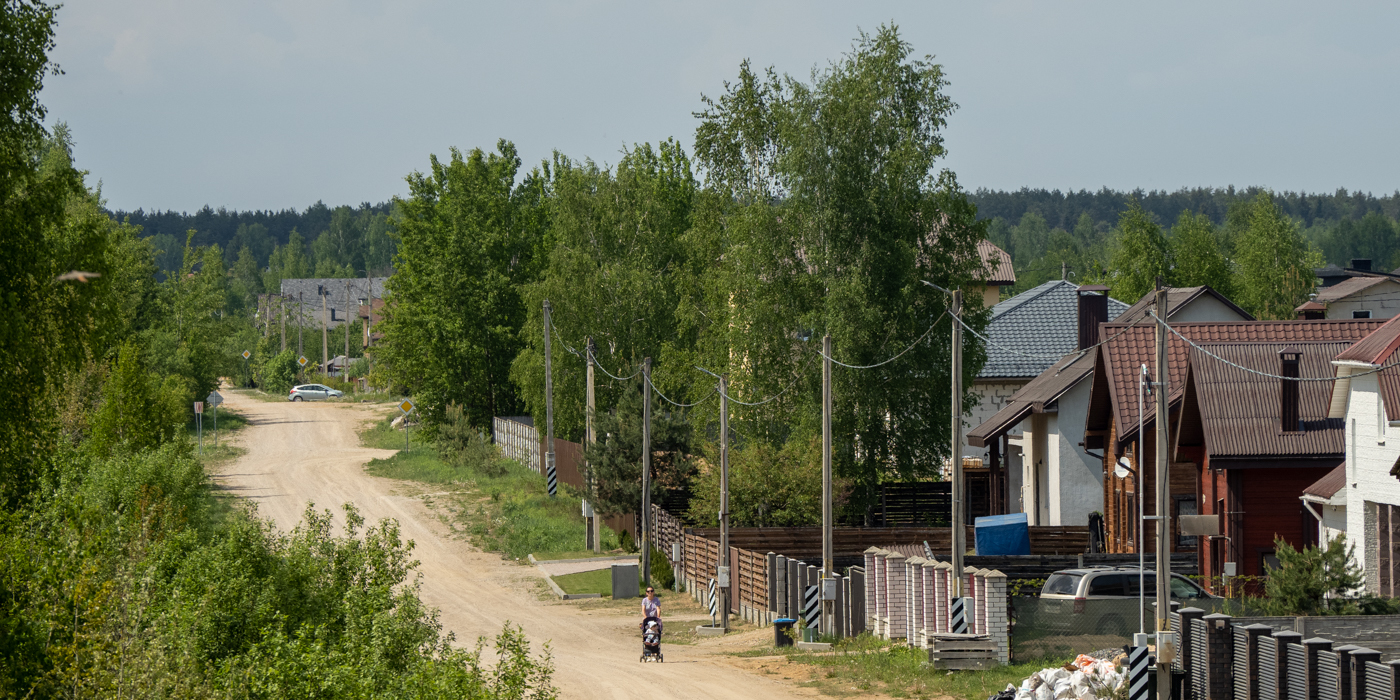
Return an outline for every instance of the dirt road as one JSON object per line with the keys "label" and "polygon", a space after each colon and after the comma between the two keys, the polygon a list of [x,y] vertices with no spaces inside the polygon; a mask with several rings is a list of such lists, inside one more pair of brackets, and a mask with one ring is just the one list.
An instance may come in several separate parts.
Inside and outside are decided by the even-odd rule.
{"label": "dirt road", "polygon": [[665,664],[640,664],[636,618],[605,610],[583,611],[572,605],[543,602],[537,596],[539,572],[534,567],[514,565],[447,536],[447,528],[403,484],[367,475],[362,468],[371,458],[389,456],[394,452],[360,447],[357,426],[382,414],[384,409],[350,404],[263,402],[230,390],[225,404],[246,416],[250,424],[236,440],[247,453],[218,469],[215,478],[220,485],[257,504],[260,513],[288,531],[299,522],[308,501],[338,514],[341,503],[353,502],[368,521],[394,517],[400,524],[403,538],[414,540],[423,578],[422,598],[442,610],[441,621],[463,643],[498,633],[507,621],[521,626],[537,651],[545,641],[551,645],[556,666],[555,680],[564,698],[764,698],[812,697],[807,691],[740,670],[713,654],[714,643],[665,646]]}

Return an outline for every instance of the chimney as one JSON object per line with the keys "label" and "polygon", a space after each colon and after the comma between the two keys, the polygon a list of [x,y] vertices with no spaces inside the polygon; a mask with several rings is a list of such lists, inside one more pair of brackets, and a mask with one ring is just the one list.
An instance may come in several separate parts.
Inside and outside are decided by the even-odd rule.
{"label": "chimney", "polygon": [[1371,272],[1372,264],[1372,259],[1367,259],[1355,258],[1350,260],[1350,267],[1355,270]]}
{"label": "chimney", "polygon": [[1280,375],[1288,379],[1281,379],[1281,404],[1281,430],[1285,432],[1302,431],[1300,412],[1300,400],[1299,389],[1301,382],[1296,380],[1300,375],[1299,370],[1302,351],[1295,347],[1289,347],[1280,351]]}
{"label": "chimney", "polygon": [[1101,285],[1087,285],[1077,288],[1078,310],[1078,349],[1083,350],[1099,343],[1099,325],[1108,321],[1108,294],[1109,288]]}

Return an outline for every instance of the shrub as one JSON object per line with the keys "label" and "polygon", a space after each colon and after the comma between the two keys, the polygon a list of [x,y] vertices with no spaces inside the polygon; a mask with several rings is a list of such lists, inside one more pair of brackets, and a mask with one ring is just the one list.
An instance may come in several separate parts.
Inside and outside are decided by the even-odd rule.
{"label": "shrub", "polygon": [[674,587],[675,583],[674,572],[668,558],[660,550],[653,546],[651,550],[650,565],[652,582],[655,587],[669,589]]}

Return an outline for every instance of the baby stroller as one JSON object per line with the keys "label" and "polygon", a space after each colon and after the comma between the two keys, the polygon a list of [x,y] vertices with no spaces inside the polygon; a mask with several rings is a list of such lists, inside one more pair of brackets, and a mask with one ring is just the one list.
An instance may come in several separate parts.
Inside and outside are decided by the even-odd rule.
{"label": "baby stroller", "polygon": [[642,624],[642,636],[643,646],[640,661],[645,662],[649,660],[654,660],[658,662],[664,662],[664,656],[661,652],[660,641],[662,634],[662,628],[658,619],[654,617],[647,617]]}

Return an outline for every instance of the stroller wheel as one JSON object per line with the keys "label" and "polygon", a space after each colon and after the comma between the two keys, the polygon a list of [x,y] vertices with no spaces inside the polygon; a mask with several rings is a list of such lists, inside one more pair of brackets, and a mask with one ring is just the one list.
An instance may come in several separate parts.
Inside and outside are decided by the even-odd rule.
{"label": "stroller wheel", "polygon": [[639,662],[644,662],[646,661],[646,657],[644,653],[639,659]]}
{"label": "stroller wheel", "polygon": [[658,657],[658,662],[664,662],[664,654],[659,654]]}

